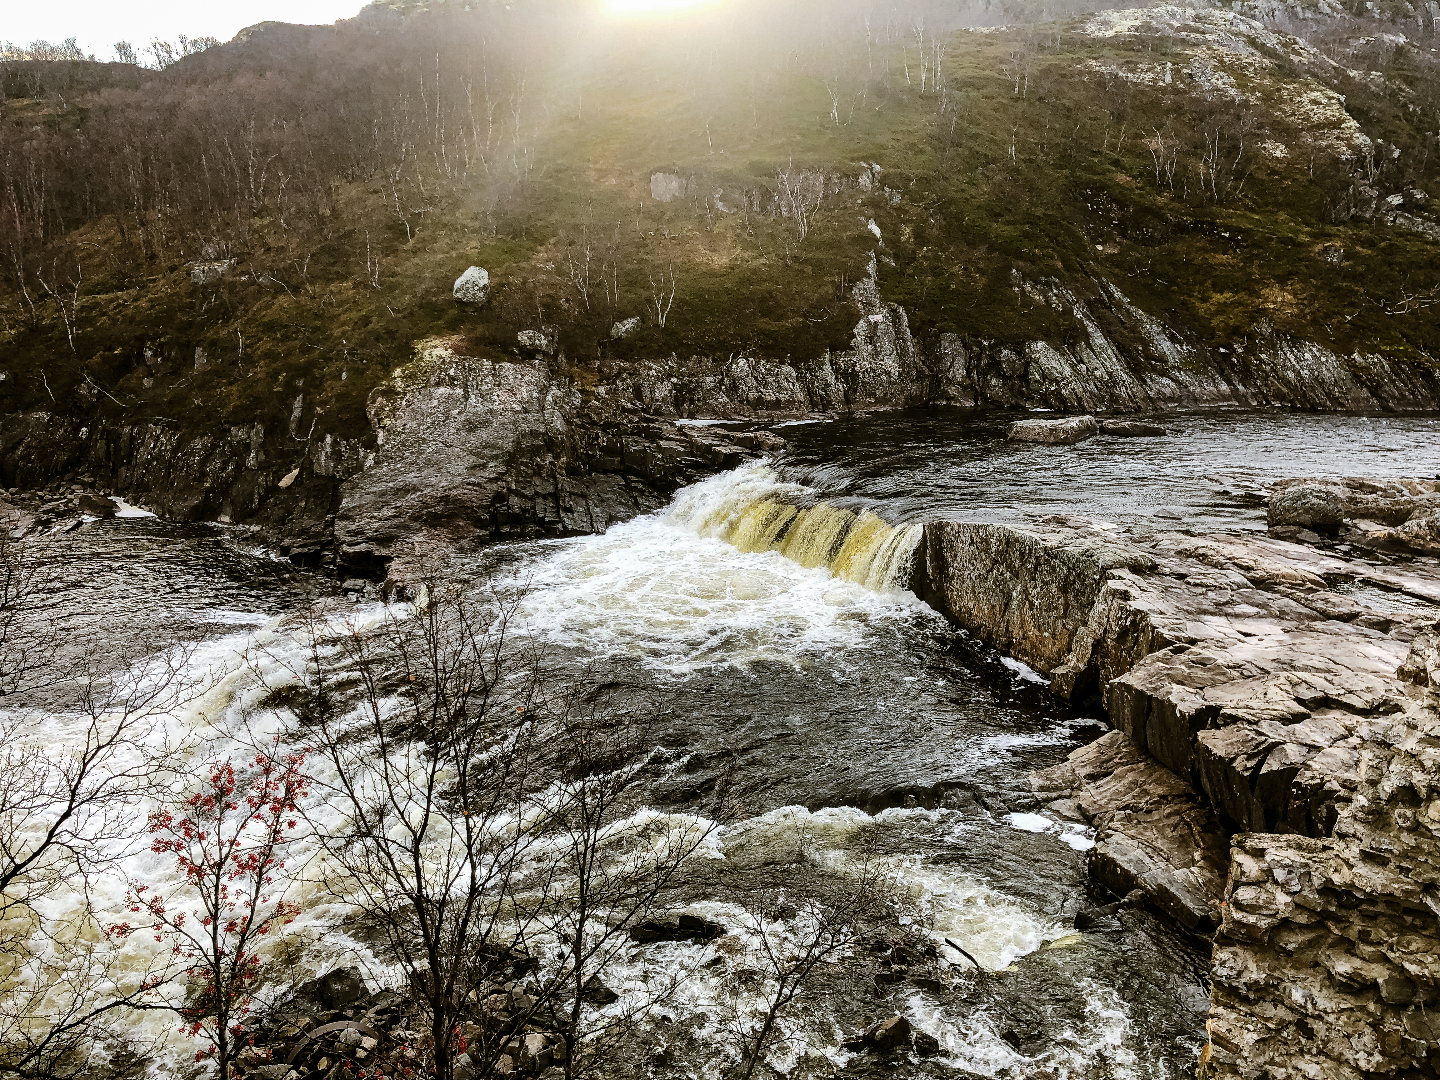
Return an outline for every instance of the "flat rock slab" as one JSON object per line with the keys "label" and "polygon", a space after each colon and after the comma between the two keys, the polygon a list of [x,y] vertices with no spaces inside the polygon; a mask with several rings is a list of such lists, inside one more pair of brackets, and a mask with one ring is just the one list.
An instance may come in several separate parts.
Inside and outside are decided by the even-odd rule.
{"label": "flat rock slab", "polygon": [[1089,858],[1092,877],[1121,897],[1139,889],[1158,908],[1191,931],[1206,932],[1218,925],[1228,846],[1217,823],[1187,782],[1166,769],[1117,731],[1073,752],[1065,763],[1031,775],[1031,788],[1049,804],[1073,801],[1096,829],[1096,845]]}
{"label": "flat rock slab", "polygon": [[1051,420],[1039,419],[1016,421],[1007,428],[1007,438],[1011,440],[1054,445],[1061,444],[1075,444],[1099,434],[1100,426],[1094,417],[1089,415]]}

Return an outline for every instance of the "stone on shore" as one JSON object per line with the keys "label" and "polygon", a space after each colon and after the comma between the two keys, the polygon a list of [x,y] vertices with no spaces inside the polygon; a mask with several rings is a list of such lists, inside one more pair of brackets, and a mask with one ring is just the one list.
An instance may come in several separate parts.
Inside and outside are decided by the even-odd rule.
{"label": "stone on shore", "polygon": [[1440,482],[1414,479],[1376,480],[1345,478],[1341,479],[1302,479],[1282,481],[1276,484],[1267,504],[1267,516],[1269,527],[1298,526],[1320,532],[1334,533],[1345,521],[1368,522],[1391,528],[1402,526],[1411,520],[1440,510]]}
{"label": "stone on shore", "polygon": [[114,517],[118,511],[114,502],[108,498],[90,493],[80,493],[75,496],[75,507],[78,512],[88,516],[105,519]]}
{"label": "stone on shore", "polygon": [[459,302],[478,306],[483,304],[488,300],[490,293],[490,277],[487,270],[477,266],[471,266],[455,281],[453,289],[454,299]]}
{"label": "stone on shore", "polygon": [[1100,426],[1093,416],[1086,415],[1053,420],[1033,419],[1013,422],[1006,431],[1009,440],[1055,445],[1075,444],[1099,434]]}
{"label": "stone on shore", "polygon": [[1333,485],[1317,483],[1304,483],[1278,491],[1270,498],[1267,508],[1267,522],[1269,527],[1296,526],[1314,531],[1331,532],[1343,523],[1347,514],[1343,490]]}
{"label": "stone on shore", "polygon": [[1100,421],[1099,428],[1101,434],[1119,437],[1158,437],[1167,435],[1166,429],[1158,425],[1136,421],[1112,420]]}

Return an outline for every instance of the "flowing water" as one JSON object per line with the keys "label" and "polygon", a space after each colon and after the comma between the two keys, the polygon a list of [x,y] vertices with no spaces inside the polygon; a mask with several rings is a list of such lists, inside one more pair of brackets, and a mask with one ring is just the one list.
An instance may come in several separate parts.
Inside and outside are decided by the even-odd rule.
{"label": "flowing water", "polygon": [[[902,587],[922,519],[1016,520],[1056,512],[1090,514],[1132,527],[1263,528],[1250,487],[1288,475],[1433,475],[1440,458],[1440,424],[1433,420],[1210,411],[1166,417],[1167,440],[1101,440],[1066,448],[1007,445],[1003,418],[955,411],[879,415],[845,422],[786,426],[790,446],[778,459],[712,478],[682,491],[667,510],[617,526],[602,536],[509,545],[472,558],[466,568],[526,584],[525,622],[561,656],[603,665],[653,689],[665,704],[653,801],[666,814],[697,814],[721,772],[734,773],[741,812],[706,851],[736,874],[767,875],[804,839],[828,873],[841,881],[877,857],[915,905],[916,919],[960,978],[829,988],[798,1014],[771,1063],[798,1076],[860,1073],[863,1063],[839,1045],[863,1020],[902,1011],[941,1043],[941,1057],[902,1066],[901,1075],[1148,1077],[1185,1076],[1204,1037],[1205,955],[1198,945],[1146,911],[1127,912],[1112,932],[1075,934],[1073,913],[1097,901],[1085,878],[1086,829],[1040,815],[1024,779],[1105,730],[1099,717],[1056,704],[1036,674],[957,635]],[[171,637],[198,643],[189,668],[205,692],[168,721],[167,739],[189,742],[185,762],[226,749],[259,694],[256,666],[300,655],[277,616],[335,591],[245,547],[240,531],[123,518],[37,544],[61,578],[50,603],[73,624],[110,634],[116,664],[131,662]],[[728,952],[669,942],[637,947],[609,977],[620,991],[640,984],[647,966],[706,963],[665,1009],[674,1075],[714,1076],[727,1051],[715,1003],[741,997],[755,942],[740,934]],[[309,944],[296,972],[301,976],[345,960],[380,967],[366,949],[335,929],[345,910],[315,892],[296,928]],[[186,1050],[163,1019],[137,1021],[132,1033],[160,1039],[154,1069],[181,1070]],[[737,928],[743,914],[703,892],[690,896],[692,911]],[[143,850],[131,858],[132,873],[164,881],[164,861]],[[962,945],[990,974],[979,978],[945,938]],[[356,601],[354,619],[375,618],[375,606]]]}

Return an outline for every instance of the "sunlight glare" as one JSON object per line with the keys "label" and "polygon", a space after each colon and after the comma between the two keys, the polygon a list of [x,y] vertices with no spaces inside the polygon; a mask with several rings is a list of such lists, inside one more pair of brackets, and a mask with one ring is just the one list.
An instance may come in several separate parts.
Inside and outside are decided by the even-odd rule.
{"label": "sunlight glare", "polygon": [[604,0],[603,8],[608,15],[627,17],[642,16],[656,16],[678,14],[713,5],[716,0]]}

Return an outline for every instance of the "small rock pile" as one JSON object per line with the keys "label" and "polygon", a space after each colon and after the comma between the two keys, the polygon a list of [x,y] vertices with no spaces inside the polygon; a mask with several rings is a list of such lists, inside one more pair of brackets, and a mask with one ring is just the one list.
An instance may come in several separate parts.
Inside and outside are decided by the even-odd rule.
{"label": "small rock pile", "polygon": [[1403,479],[1383,480],[1350,478],[1333,480],[1296,479],[1277,482],[1268,503],[1267,517],[1272,537],[1318,544],[1325,538],[1337,539],[1374,550],[1411,551],[1440,555],[1440,480]]}
{"label": "small rock pile", "polygon": [[[258,1022],[251,1034],[254,1042],[237,1056],[241,1075],[250,1080],[357,1080],[360,1076],[394,1078],[425,1075],[429,1067],[430,1031],[415,1003],[394,990],[369,991],[355,969],[336,969],[299,987]],[[471,1080],[489,1063],[494,1074],[555,1080],[562,1075],[567,1046],[553,1010],[537,1000],[532,982],[533,960],[517,950],[496,958],[490,978],[468,993],[464,1018],[459,1025],[457,1080]],[[614,999],[614,993],[593,978],[586,988],[586,1000],[602,1004]]]}
{"label": "small rock pile", "polygon": [[79,476],[74,481],[58,482],[43,490],[25,491],[13,488],[7,493],[0,493],[0,529],[15,540],[32,534],[70,532],[83,526],[87,519],[112,519],[117,513],[117,505],[97,489],[93,477]]}

